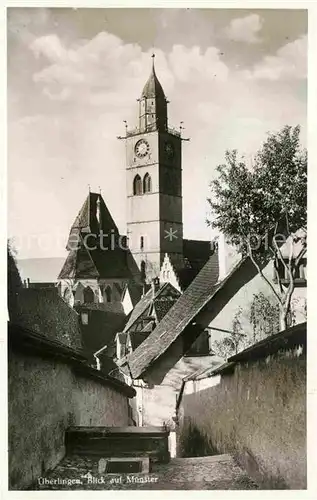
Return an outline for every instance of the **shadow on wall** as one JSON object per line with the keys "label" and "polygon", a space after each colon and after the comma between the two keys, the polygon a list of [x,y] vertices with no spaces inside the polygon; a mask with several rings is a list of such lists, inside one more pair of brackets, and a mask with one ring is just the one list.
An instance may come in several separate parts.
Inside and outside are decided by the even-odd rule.
{"label": "shadow on wall", "polygon": [[185,419],[181,432],[178,437],[178,443],[177,456],[188,457],[207,456],[220,454],[216,448],[211,441],[212,440],[189,419]]}
{"label": "shadow on wall", "polygon": [[185,456],[209,455],[215,453],[229,453],[235,456],[237,460],[264,489],[306,489],[306,354],[296,348],[268,356],[263,359],[236,365],[234,371],[223,374],[219,385],[190,394],[184,395],[180,409],[178,430],[179,454]]}

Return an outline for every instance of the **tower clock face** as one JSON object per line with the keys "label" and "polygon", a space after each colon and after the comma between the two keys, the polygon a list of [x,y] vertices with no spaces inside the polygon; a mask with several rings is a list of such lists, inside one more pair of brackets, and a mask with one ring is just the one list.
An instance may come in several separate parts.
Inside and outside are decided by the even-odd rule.
{"label": "tower clock face", "polygon": [[174,146],[172,142],[165,142],[164,147],[164,148],[167,158],[172,159],[174,156]]}
{"label": "tower clock face", "polygon": [[148,153],[150,148],[149,143],[144,139],[142,139],[138,141],[135,146],[135,152],[136,156],[140,158],[144,158]]}

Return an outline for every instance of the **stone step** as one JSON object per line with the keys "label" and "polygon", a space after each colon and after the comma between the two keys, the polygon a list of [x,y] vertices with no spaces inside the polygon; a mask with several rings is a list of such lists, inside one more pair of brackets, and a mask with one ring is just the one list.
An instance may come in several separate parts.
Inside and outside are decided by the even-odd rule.
{"label": "stone step", "polygon": [[65,435],[66,451],[67,455],[81,455],[103,457],[129,457],[148,456],[152,462],[165,463],[169,461],[170,457],[168,449],[168,440],[169,432],[163,427],[77,427],[67,428]]}

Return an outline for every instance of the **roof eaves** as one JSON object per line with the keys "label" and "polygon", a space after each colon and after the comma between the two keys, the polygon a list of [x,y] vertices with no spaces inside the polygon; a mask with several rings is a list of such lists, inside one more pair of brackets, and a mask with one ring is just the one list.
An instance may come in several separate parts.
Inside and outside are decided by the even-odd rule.
{"label": "roof eaves", "polygon": [[307,324],[304,322],[265,338],[256,343],[228,359],[229,362],[241,362],[253,359],[255,360],[260,358],[277,352],[282,349],[287,349],[291,346],[306,342],[306,332]]}
{"label": "roof eaves", "polygon": [[212,377],[214,376],[232,372],[236,364],[236,362],[229,362],[229,361],[216,368],[210,372],[210,376]]}

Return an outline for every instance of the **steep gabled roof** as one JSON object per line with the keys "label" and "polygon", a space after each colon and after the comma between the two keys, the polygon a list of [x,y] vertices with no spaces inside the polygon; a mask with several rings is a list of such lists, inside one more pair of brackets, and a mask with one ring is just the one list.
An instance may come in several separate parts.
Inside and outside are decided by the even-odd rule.
{"label": "steep gabled roof", "polygon": [[[102,197],[100,194],[90,192],[87,197],[74,222],[71,228],[70,234],[77,233],[79,229],[81,233],[89,233],[98,234],[102,229],[105,234],[119,234],[118,229]],[[68,242],[67,249],[72,249],[71,242]],[[97,219],[98,206],[99,208],[100,220]]]}
{"label": "steep gabled roof", "polygon": [[71,250],[68,255],[60,273],[57,279],[71,279],[80,278],[85,279],[94,278],[98,278],[99,274],[90,254],[90,253],[84,245],[80,245],[76,250]]}
{"label": "steep gabled roof", "polygon": [[184,330],[197,314],[208,302],[217,289],[221,286],[217,281],[219,273],[218,262],[218,254],[214,253],[200,272],[193,281],[176,302],[158,325],[145,341],[131,354],[125,360],[128,364],[133,377],[137,379],[154,360],[162,355]]}
{"label": "steep gabled roof", "polygon": [[162,319],[167,313],[178,299],[178,297],[167,301],[157,300],[154,301],[154,309],[157,319],[159,323]]}
{"label": "steep gabled roof", "polygon": [[67,246],[69,254],[59,275],[58,279],[67,279],[71,278],[75,279],[120,278],[131,278],[131,273],[128,263],[128,251],[119,245],[119,233],[116,225],[100,194],[93,193],[89,193],[71,228]]}
{"label": "steep gabled roof", "polygon": [[163,283],[153,297],[153,292],[151,288],[148,291],[140,300],[136,305],[132,312],[126,325],[124,329],[125,332],[130,330],[133,325],[137,322],[137,320],[149,310],[152,305],[158,301],[158,299],[162,299],[164,295],[168,297],[179,297],[180,293],[169,283]]}

